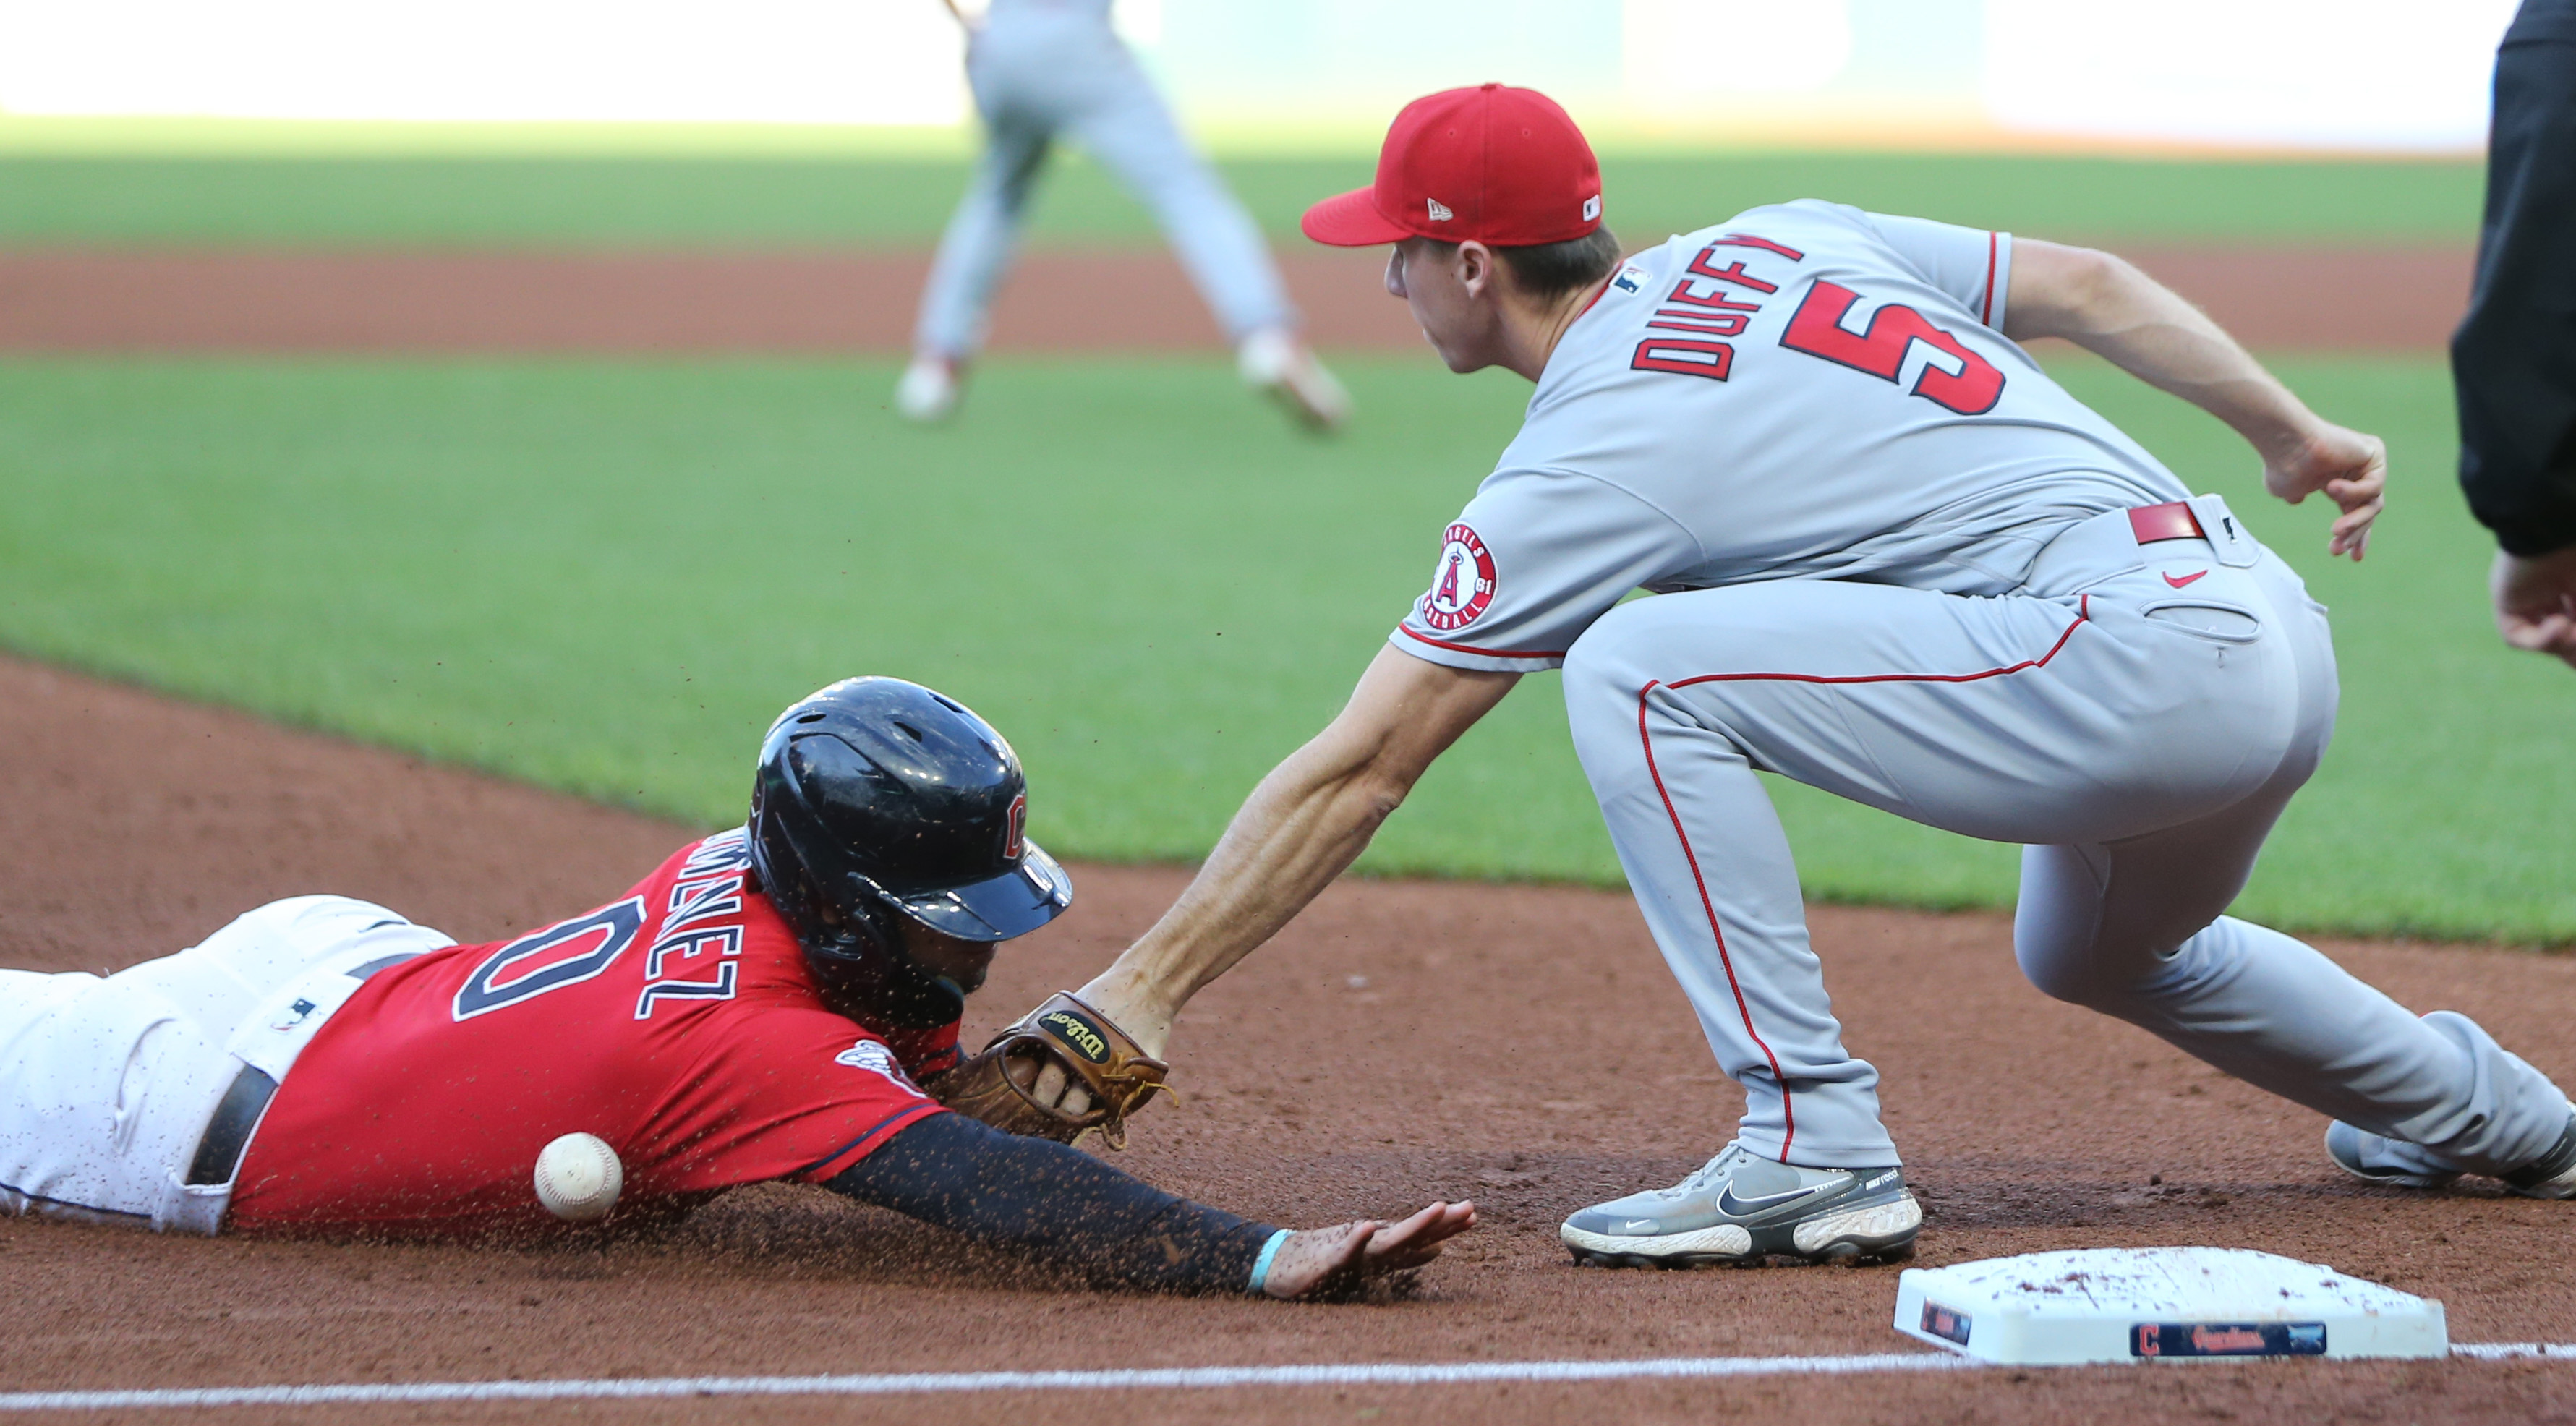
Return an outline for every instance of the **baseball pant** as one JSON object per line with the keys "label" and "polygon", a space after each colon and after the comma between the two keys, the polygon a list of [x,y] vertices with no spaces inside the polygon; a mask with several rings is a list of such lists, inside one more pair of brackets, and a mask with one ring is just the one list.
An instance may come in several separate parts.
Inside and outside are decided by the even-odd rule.
{"label": "baseball pant", "polygon": [[0,1210],[201,1233],[216,1232],[233,1184],[191,1184],[189,1172],[219,1101],[248,1064],[281,1081],[301,1047],[361,982],[349,972],[377,962],[452,944],[451,939],[373,904],[337,896],[305,896],[269,903],[238,918],[195,947],[109,975],[0,970]]}
{"label": "baseball pant", "polygon": [[1075,8],[1003,1],[971,43],[967,74],[987,132],[987,144],[938,249],[923,295],[914,342],[917,350],[958,359],[972,355],[984,342],[991,296],[1011,260],[1026,204],[1052,143],[1060,133],[1075,140],[1151,210],[1231,342],[1297,320],[1283,283],[1254,223],[1208,164],[1192,150],[1132,55],[1103,19]]}
{"label": "baseball pant", "polygon": [[[2564,1094],[2460,1015],[2416,1017],[2295,938],[2221,914],[2243,886],[2267,831],[2326,750],[2337,689],[2326,615],[2287,566],[2249,539],[2137,542],[2118,511],[2079,524],[2047,547],[2020,591],[1990,598],[1840,581],[1778,581],[1666,595],[1616,606],[1576,641],[1563,670],[1573,736],[1640,908],[1722,1065],[1748,1095],[1739,1139],[1754,1152],[1817,1168],[1898,1163],[1879,1115],[1875,1069],[1846,1052],[1808,936],[1792,854],[1756,771],[1770,771],[1928,825],[2026,846],[2014,941],[2021,968],[2043,992],[2122,1018],[2255,1085],[2369,1131],[2426,1146],[2472,1171],[2508,1170],[2550,1148],[2569,1114]],[[2237,529],[2221,502],[2193,501],[2205,528]]]}

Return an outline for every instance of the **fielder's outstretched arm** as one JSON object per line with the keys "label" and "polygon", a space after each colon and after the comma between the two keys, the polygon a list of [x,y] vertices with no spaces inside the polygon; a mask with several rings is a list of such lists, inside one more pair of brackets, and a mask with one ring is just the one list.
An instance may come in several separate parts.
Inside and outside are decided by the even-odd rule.
{"label": "fielder's outstretched arm", "polygon": [[2321,491],[2342,509],[2330,532],[2330,553],[2362,558],[2372,522],[2385,504],[2386,451],[2379,439],[2323,421],[2200,310],[2113,254],[2015,237],[2004,334],[2018,341],[2039,337],[2061,337],[2093,351],[2141,379],[2199,406],[2229,424],[2262,455],[2268,491],[2293,504]]}
{"label": "fielder's outstretched arm", "polygon": [[1373,660],[1343,711],[1322,732],[1275,768],[1252,793],[1190,885],[1156,925],[1079,993],[1083,999],[1115,1021],[1152,1054],[1162,1056],[1175,1015],[1189,998],[1271,937],[1353,862],[1433,760],[1508,693],[1519,674],[1462,670],[1427,662],[1388,645]]}

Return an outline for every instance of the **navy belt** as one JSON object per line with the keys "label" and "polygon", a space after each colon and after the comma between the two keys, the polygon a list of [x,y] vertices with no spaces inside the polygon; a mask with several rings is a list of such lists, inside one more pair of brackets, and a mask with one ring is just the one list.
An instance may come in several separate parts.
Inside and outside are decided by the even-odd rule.
{"label": "navy belt", "polygon": [[[245,1064],[222,1096],[209,1122],[184,1181],[189,1186],[212,1186],[232,1182],[251,1137],[278,1088],[278,1081],[258,1068]],[[353,968],[346,973],[361,982],[380,972],[424,953],[414,952],[387,956]]]}

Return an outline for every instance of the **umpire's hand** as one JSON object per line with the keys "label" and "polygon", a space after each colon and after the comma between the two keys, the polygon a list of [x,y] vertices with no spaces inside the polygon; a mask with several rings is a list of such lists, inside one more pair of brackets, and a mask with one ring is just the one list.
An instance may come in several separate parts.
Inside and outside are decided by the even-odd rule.
{"label": "umpire's hand", "polygon": [[2543,555],[2526,557],[2499,552],[2490,575],[2498,629],[2507,643],[2520,649],[2552,655],[2576,666],[2576,546]]}

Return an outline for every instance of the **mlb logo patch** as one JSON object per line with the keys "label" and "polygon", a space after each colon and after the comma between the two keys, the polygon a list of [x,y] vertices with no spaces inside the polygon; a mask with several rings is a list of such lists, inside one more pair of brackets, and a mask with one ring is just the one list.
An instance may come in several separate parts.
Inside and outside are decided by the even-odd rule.
{"label": "mlb logo patch", "polygon": [[1643,269],[1633,264],[1622,266],[1612,281],[1612,286],[1624,292],[1633,293],[1640,291],[1647,276]]}
{"label": "mlb logo patch", "polygon": [[1582,206],[1582,219],[1587,222],[1595,220],[1601,216],[1602,208],[1602,197],[1596,194],[1586,199]]}

